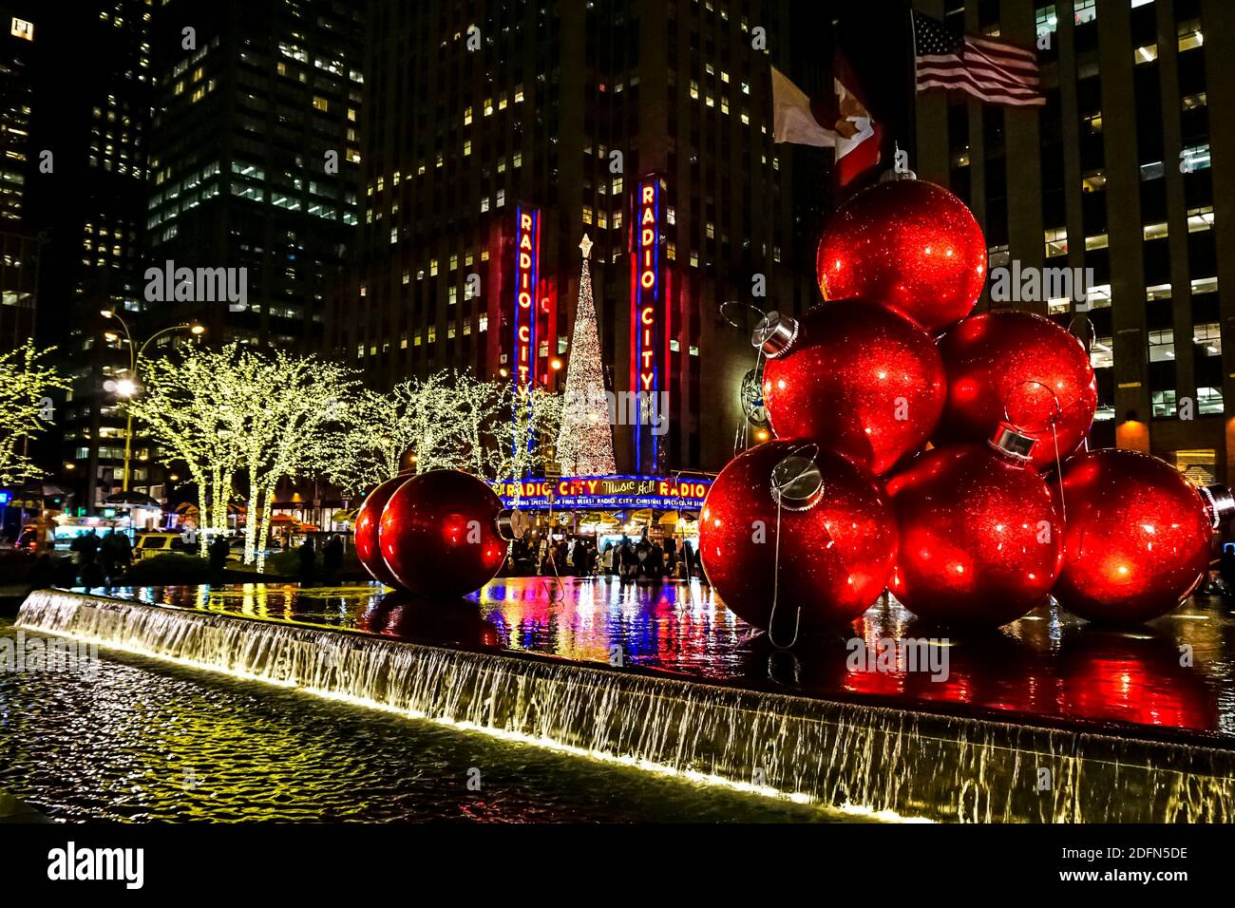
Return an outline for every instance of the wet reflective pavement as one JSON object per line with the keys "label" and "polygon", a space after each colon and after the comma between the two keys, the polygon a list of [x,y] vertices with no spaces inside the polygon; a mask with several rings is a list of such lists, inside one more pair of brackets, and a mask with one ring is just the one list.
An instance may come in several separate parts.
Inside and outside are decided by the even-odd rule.
{"label": "wet reflective pavement", "polygon": [[[645,669],[766,690],[1051,724],[1112,726],[1127,733],[1204,738],[1235,748],[1235,611],[1218,598],[1199,597],[1150,624],[1122,630],[1090,626],[1048,605],[997,632],[961,637],[925,627],[893,600],[878,603],[847,631],[801,640],[792,651],[776,651],[763,635],[729,613],[706,585],[697,582],[621,583],[614,578],[499,578],[467,600],[447,604],[419,602],[373,585],[301,588],[295,584],[90,590],[95,594],[351,630],[479,650],[503,650]],[[859,660],[859,639],[869,657]],[[914,651],[925,656],[915,668]]]}

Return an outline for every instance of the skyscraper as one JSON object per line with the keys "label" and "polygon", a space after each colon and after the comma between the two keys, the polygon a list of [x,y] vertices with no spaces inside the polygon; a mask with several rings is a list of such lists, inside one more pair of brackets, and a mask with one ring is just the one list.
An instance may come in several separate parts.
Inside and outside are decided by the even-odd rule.
{"label": "skyscraper", "polygon": [[31,152],[30,127],[33,105],[32,62],[38,49],[35,44],[35,23],[28,18],[29,14],[0,7],[0,353],[19,346],[34,334],[40,242],[27,222],[27,183]]}
{"label": "skyscraper", "polygon": [[349,258],[355,229],[363,79],[360,59],[364,30],[359,0],[173,0],[158,11],[156,85],[147,222],[149,237],[146,267],[227,269],[233,291],[227,299],[210,299],[177,290],[175,299],[161,299],[153,283],[149,315],[156,324],[193,317],[203,321],[212,344],[235,340],[307,349],[320,347],[325,299]]}
{"label": "skyscraper", "polygon": [[[379,386],[449,366],[466,366],[489,378],[561,388],[578,291],[580,238],[586,231],[594,242],[591,267],[608,388],[618,396],[616,438],[619,471],[661,475],[680,469],[719,469],[733,453],[735,433],[745,420],[739,390],[757,358],[749,342],[750,307],[797,309],[814,300],[813,257],[793,185],[795,159],[813,162],[820,185],[826,180],[820,150],[773,146],[767,101],[772,63],[814,88],[828,62],[802,38],[823,31],[822,10],[769,0],[596,0],[590,3],[426,2],[378,2],[373,8],[365,78],[366,95],[358,281],[335,305],[329,341]],[[723,301],[738,303],[729,309],[735,328],[720,313]],[[637,391],[652,395],[625,407]]]}
{"label": "skyscraper", "polygon": [[917,10],[943,19],[956,31],[999,36],[1037,49],[1047,104],[1039,110],[984,106],[966,96],[931,92],[917,95],[917,170],[920,176],[950,186],[969,203],[986,233],[993,269],[1064,269],[1090,278],[1084,294],[1056,292],[1010,302],[986,302],[1034,309],[1093,337],[1092,358],[1099,378],[1100,406],[1093,440],[1151,452],[1170,461],[1197,482],[1233,480],[1235,465],[1230,456],[1235,368],[1225,365],[1235,313],[1235,125],[1209,114],[1235,99],[1235,8],[1220,0],[1061,0],[1051,3],[980,0],[913,0]]}
{"label": "skyscraper", "polygon": [[[74,506],[89,508],[99,505],[121,482],[125,426],[114,395],[104,390],[104,383],[128,365],[128,352],[118,339],[107,341],[101,311],[113,309],[132,319],[139,310],[151,72],[150,65],[153,6],[152,0],[96,0],[73,7],[73,16],[46,17],[35,25],[35,41],[43,47],[37,61],[39,75],[31,143],[36,156],[28,170],[29,221],[45,240],[40,278],[39,333],[41,343],[57,345],[64,368],[73,377],[73,389],[55,417],[58,430],[40,444],[61,446],[46,457],[59,482],[75,490]],[[69,60],[89,78],[68,78],[64,62]],[[143,491],[147,486],[144,466],[140,466]]]}

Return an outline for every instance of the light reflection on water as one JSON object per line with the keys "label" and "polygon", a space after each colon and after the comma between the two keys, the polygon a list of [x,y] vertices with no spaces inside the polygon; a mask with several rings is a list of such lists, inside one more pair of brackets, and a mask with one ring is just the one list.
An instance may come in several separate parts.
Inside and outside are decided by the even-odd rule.
{"label": "light reflection on water", "polygon": [[[564,755],[222,675],[169,666],[164,662],[107,652],[92,674],[67,672],[0,672],[0,789],[58,820],[339,822],[344,821],[597,822],[841,822],[855,819],[837,812],[651,774],[634,769]],[[0,640],[17,634],[10,621],[0,620]],[[479,769],[480,791],[468,789],[469,770]]]}
{"label": "light reflection on water", "polygon": [[[479,649],[525,651],[580,661],[627,665],[770,689],[953,709],[1019,713],[1057,721],[1080,721],[1201,730],[1235,738],[1235,616],[1217,599],[1199,598],[1153,623],[1126,632],[1090,627],[1047,605],[999,632],[959,639],[920,626],[896,601],[879,603],[853,624],[852,631],[804,640],[791,652],[776,652],[764,637],[727,611],[709,588],[697,581],[626,585],[610,578],[528,578],[497,579],[469,599],[446,605],[414,601],[371,584],[299,589],[298,584],[251,584],[221,587],[173,587],[110,591],[111,595],[283,621],[296,621]],[[948,678],[938,679],[923,671],[907,671],[903,659],[890,670],[862,671],[850,664],[848,642],[858,637],[873,647],[879,639],[935,638],[947,650]]]}

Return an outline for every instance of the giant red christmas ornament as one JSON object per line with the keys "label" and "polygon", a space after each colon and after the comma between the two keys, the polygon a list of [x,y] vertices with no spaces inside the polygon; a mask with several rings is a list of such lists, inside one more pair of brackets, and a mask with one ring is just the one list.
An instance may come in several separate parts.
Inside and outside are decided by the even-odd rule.
{"label": "giant red christmas ornament", "polygon": [[971,212],[959,198],[938,185],[915,179],[900,179],[878,183],[856,194],[836,211],[826,226],[817,253],[817,278],[825,299],[860,298],[874,299],[906,315],[928,331],[935,332],[968,315],[982,291],[986,276],[987,252],[983,234]]}
{"label": "giant red christmas ornament", "polygon": [[905,318],[872,302],[845,300],[820,304],[797,320],[773,311],[762,321],[751,339],[769,357],[764,369],[764,402],[773,431],[782,439],[808,438],[880,475],[906,454],[919,449],[930,436],[940,415],[946,395],[945,373],[937,348],[928,335]]}
{"label": "giant red christmas ornament", "polygon": [[410,478],[406,474],[384,481],[372,491],[358,510],[354,530],[354,542],[358,558],[365,569],[374,579],[388,586],[397,587],[399,583],[382,558],[378,542],[379,522],[384,508],[394,491]]}
{"label": "giant red christmas ornament", "polygon": [[1005,310],[975,315],[963,320],[942,338],[939,345],[947,375],[947,402],[935,436],[936,443],[959,442],[983,443],[1005,418],[1022,434],[1037,440],[1032,452],[1032,465],[1039,470],[1055,466],[1058,458],[1066,458],[1080,445],[1091,426],[1097,404],[1096,378],[1088,356],[1078,339],[1050,319],[1028,312]]}
{"label": "giant red christmas ornament", "polygon": [[872,476],[841,457],[800,442],[774,441],[748,450],[729,463],[713,483],[701,512],[699,545],[707,577],[726,606],[751,625],[768,629],[775,601],[774,641],[783,645],[793,639],[800,614],[800,628],[854,620],[883,592],[896,555],[896,531],[894,518]]}
{"label": "giant red christmas ornament", "polygon": [[1188,483],[1176,469],[1156,458],[1131,450],[1103,449],[1079,454],[1064,464],[1061,493],[1066,521],[1064,565],[1054,593],[1063,606],[1084,619],[1107,622],[1140,622],[1162,615],[1178,606],[1198,585],[1208,569],[1212,533],[1217,520],[1229,510],[1229,493],[1217,486],[1220,503],[1215,507],[1213,490],[1202,493]]}
{"label": "giant red christmas ornament", "polygon": [[1062,522],[1045,481],[1025,464],[980,445],[962,445],[930,450],[887,482],[887,491],[898,520],[901,542],[900,551],[889,589],[910,610],[924,619],[949,625],[996,627],[1017,619],[1045,601],[1059,573],[1062,551]]}
{"label": "giant red christmas ornament", "polygon": [[459,597],[475,591],[492,579],[501,567],[508,549],[502,537],[513,538],[519,530],[516,520],[522,513],[503,511],[500,499],[484,482],[467,474],[451,470],[435,470],[409,478],[391,495],[383,511],[379,531],[379,547],[385,563],[400,585],[411,592],[436,597]]}

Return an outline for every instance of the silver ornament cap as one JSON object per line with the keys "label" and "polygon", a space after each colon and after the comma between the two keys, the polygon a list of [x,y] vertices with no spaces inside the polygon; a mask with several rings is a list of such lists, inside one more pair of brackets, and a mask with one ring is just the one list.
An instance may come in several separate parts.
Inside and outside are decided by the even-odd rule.
{"label": "silver ornament cap", "polygon": [[1210,514],[1212,528],[1217,529],[1235,517],[1235,496],[1229,488],[1222,484],[1214,484],[1198,488]]}
{"label": "silver ornament cap", "polygon": [[1022,463],[1027,463],[1031,458],[1032,450],[1036,443],[1036,439],[1025,435],[1009,423],[1001,421],[994,435],[988,443],[992,449]]}
{"label": "silver ornament cap", "polygon": [[498,514],[495,521],[497,533],[502,540],[509,542],[521,538],[531,525],[526,513],[521,510],[503,509]]}
{"label": "silver ornament cap", "polygon": [[775,358],[789,351],[797,340],[800,326],[798,320],[774,310],[767,313],[754,330],[751,337],[752,346],[761,349],[768,358]]}
{"label": "silver ornament cap", "polygon": [[799,454],[791,454],[777,463],[771,473],[772,498],[784,509],[794,511],[803,511],[811,509],[822,500],[824,485],[820,469],[812,457]]}

